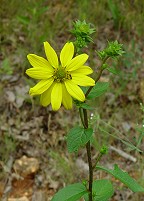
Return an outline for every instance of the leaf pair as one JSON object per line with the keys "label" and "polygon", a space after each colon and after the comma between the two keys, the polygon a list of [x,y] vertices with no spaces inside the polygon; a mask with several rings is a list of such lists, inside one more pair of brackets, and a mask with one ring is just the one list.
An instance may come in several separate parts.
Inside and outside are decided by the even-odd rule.
{"label": "leaf pair", "polygon": [[[53,201],[77,201],[81,198],[84,197],[85,201],[88,201],[88,191],[84,185],[80,183],[74,183],[76,184],[69,185],[66,187],[62,189],[56,193],[52,200]],[[94,201],[108,201],[108,199],[112,196],[114,192],[113,187],[110,181],[108,180],[102,179],[104,180],[98,180],[93,182],[93,197]]]}
{"label": "leaf pair", "polygon": [[[85,201],[87,201],[89,200],[88,196],[88,192],[87,187],[80,183],[76,183],[68,186],[62,189],[55,194],[52,200],[53,201],[78,201],[80,198],[84,197]],[[112,185],[110,181],[105,179],[101,179],[103,180],[97,180],[93,182],[93,201],[107,201],[113,196],[114,192],[113,186]],[[112,175],[123,183],[128,187],[134,192],[144,192],[144,188],[142,187],[132,178],[127,173],[123,171],[116,165],[115,165],[113,170],[112,170],[99,166],[96,167],[97,169],[105,171],[110,174]]]}

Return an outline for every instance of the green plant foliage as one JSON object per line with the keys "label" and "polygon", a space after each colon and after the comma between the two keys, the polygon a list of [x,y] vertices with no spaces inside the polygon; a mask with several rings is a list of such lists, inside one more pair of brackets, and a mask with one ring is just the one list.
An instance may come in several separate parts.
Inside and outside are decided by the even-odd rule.
{"label": "green plant foliage", "polygon": [[108,150],[108,147],[103,145],[100,151],[100,152],[102,155],[107,154]]}
{"label": "green plant foliage", "polygon": [[94,126],[97,121],[98,123],[98,124],[97,128],[99,133],[103,134],[104,137],[111,136],[116,139],[121,141],[124,144],[131,150],[135,150],[139,152],[142,152],[142,150],[140,149],[131,142],[127,137],[127,136],[124,135],[117,129],[103,120],[101,119],[99,115],[96,115],[92,117],[94,118],[90,121],[91,123],[92,128]]}
{"label": "green plant foliage", "polygon": [[132,142],[120,139],[123,144],[124,144],[128,147],[129,147],[130,150],[135,150],[139,152],[142,152],[142,150],[138,148],[138,147],[133,144],[132,143]]}
{"label": "green plant foliage", "polygon": [[73,34],[77,37],[78,36],[84,37],[86,40],[86,42],[91,42],[93,41],[91,37],[89,36],[96,31],[95,30],[94,28],[91,28],[91,24],[90,23],[86,23],[85,19],[84,21],[77,20],[77,21],[73,23],[74,27],[74,29],[70,32]]}
{"label": "green plant foliage", "polygon": [[77,101],[79,100],[74,100],[74,102],[78,108],[84,108],[82,109],[92,110],[93,108],[89,105],[83,102]]}
{"label": "green plant foliage", "polygon": [[68,150],[70,153],[73,152],[78,151],[78,150],[80,146],[84,146],[90,139],[93,133],[93,129],[91,128],[85,129],[82,127],[77,126],[77,127],[72,128],[69,132],[67,136],[67,144]]}
{"label": "green plant foliage", "polygon": [[106,92],[108,90],[109,86],[109,82],[97,82],[90,92],[87,97],[88,99],[92,99],[100,96]]}
{"label": "green plant foliage", "polygon": [[67,158],[63,157],[59,151],[60,150],[55,151],[57,150],[54,151],[52,150],[48,150],[48,158],[49,156],[54,159],[55,162],[54,167],[55,165],[54,169],[56,168],[59,172],[59,174],[63,180],[67,183],[71,183],[69,182],[73,181],[73,174],[71,164],[67,162]]}
{"label": "green plant foliage", "polygon": [[94,27],[93,29],[90,23],[86,23],[85,19],[84,21],[77,20],[77,21],[73,23],[73,27],[74,27],[72,31],[71,29],[71,33],[75,36],[76,39],[74,43],[76,48],[77,48],[77,52],[78,54],[83,47],[87,47],[87,45],[91,42],[93,42],[93,40],[91,36],[90,35],[95,32],[95,31]]}
{"label": "green plant foliage", "polygon": [[85,103],[82,103],[81,106],[81,108],[89,110],[90,110],[94,109],[89,105]]}
{"label": "green plant foliage", "polygon": [[119,75],[120,72],[115,68],[113,67],[110,67],[106,68],[109,72],[115,75]]}
{"label": "green plant foliage", "polygon": [[2,61],[2,65],[0,70],[0,74],[3,74],[12,75],[13,71],[12,67],[11,67],[9,58],[7,58]]}
{"label": "green plant foliage", "polygon": [[[110,181],[105,179],[101,180],[98,180],[93,182],[93,201],[108,201],[109,199],[110,198],[111,198],[114,193],[114,190],[112,185]],[[88,196],[86,195],[84,196],[85,200],[86,201],[88,201]]]}
{"label": "green plant foliage", "polygon": [[25,25],[29,25],[30,21],[30,18],[26,16],[17,16],[18,21]]}
{"label": "green plant foliage", "polygon": [[5,132],[4,137],[0,138],[0,160],[4,162],[6,162],[8,160],[9,156],[15,152],[17,145],[16,141],[15,140],[12,136],[10,136],[6,133]]}
{"label": "green plant foliage", "polygon": [[112,170],[105,168],[101,166],[96,166],[96,169],[99,169],[105,171],[110,174],[112,175],[123,183],[128,187],[134,192],[144,192],[144,188],[137,183],[132,177],[130,177],[128,173],[121,170],[118,166],[118,165],[115,164],[114,167],[114,169]]}
{"label": "green plant foliage", "polygon": [[81,106],[81,108],[89,110],[93,110],[93,108],[89,105],[85,103],[82,103]]}
{"label": "green plant foliage", "polygon": [[103,60],[107,58],[111,58],[110,57],[115,59],[116,58],[119,56],[121,56],[125,53],[122,48],[123,44],[120,44],[117,40],[115,41],[109,42],[108,40],[108,44],[107,46],[104,50],[100,51],[97,51],[97,53],[101,60]]}
{"label": "green plant foliage", "polygon": [[111,12],[111,13],[114,23],[115,28],[117,28],[118,29],[120,25],[120,23],[122,20],[123,19],[119,9],[118,3],[112,0],[108,0],[108,6]]}
{"label": "green plant foliage", "polygon": [[142,126],[140,127],[137,126],[136,129],[139,133],[139,136],[136,142],[138,148],[140,145],[141,145],[144,138],[144,105],[141,103],[140,102],[141,109],[143,113]]}
{"label": "green plant foliage", "polygon": [[83,184],[79,183],[74,183],[76,184],[69,185],[57,192],[54,196],[51,201],[78,201],[83,195],[88,194],[86,187]]}
{"label": "green plant foliage", "polygon": [[114,58],[118,56],[121,56],[125,53],[122,48],[123,44],[121,44],[116,40],[117,41],[112,42],[114,41],[110,42],[108,42],[108,46],[105,50],[105,51],[107,55],[108,56]]}

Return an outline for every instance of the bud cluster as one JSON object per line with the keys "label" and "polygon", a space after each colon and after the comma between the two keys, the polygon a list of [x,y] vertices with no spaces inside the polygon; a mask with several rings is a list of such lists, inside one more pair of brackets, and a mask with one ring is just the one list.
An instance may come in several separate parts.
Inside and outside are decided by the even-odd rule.
{"label": "bud cluster", "polygon": [[73,23],[74,29],[73,27],[73,31],[72,29],[71,32],[75,37],[76,39],[74,43],[76,47],[78,52],[84,47],[88,47],[87,46],[90,42],[94,42],[93,41],[90,35],[95,32],[95,29],[90,27],[93,26],[89,23],[86,23],[84,19],[84,21],[77,20],[77,21]]}
{"label": "bud cluster", "polygon": [[122,48],[123,44],[118,43],[117,39],[116,41],[112,42],[108,42],[108,43],[107,47],[103,50],[101,51],[97,51],[97,53],[101,60],[105,60],[104,59],[109,57],[114,58],[118,58],[116,57],[121,56],[125,53]]}

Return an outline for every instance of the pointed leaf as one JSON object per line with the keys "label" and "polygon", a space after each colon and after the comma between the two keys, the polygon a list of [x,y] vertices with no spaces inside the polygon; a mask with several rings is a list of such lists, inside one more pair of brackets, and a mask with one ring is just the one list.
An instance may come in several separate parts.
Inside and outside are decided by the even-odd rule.
{"label": "pointed leaf", "polygon": [[144,188],[137,183],[136,180],[131,177],[130,177],[128,173],[123,171],[116,165],[114,165],[114,169],[112,170],[105,168],[101,166],[96,166],[96,168],[107,172],[108,173],[112,175],[116,178],[118,179],[128,187],[134,192],[144,192]]}
{"label": "pointed leaf", "polygon": [[78,101],[79,100],[74,100],[74,102],[78,108],[81,108],[89,110],[93,110],[95,108],[93,108],[89,105],[87,103]]}
{"label": "pointed leaf", "polygon": [[89,99],[95,98],[100,96],[104,93],[106,92],[109,87],[109,83],[107,82],[97,82],[90,92],[88,96],[86,97]]}
{"label": "pointed leaf", "polygon": [[95,109],[93,108],[89,105],[85,103],[82,103],[80,107],[84,109],[91,110]]}
{"label": "pointed leaf", "polygon": [[51,201],[77,201],[84,195],[88,193],[87,190],[83,184],[80,183],[77,183],[69,185],[62,189],[57,192],[54,196]]}
{"label": "pointed leaf", "polygon": [[93,133],[93,129],[91,128],[85,129],[82,127],[77,126],[77,127],[72,128],[69,132],[67,136],[67,142],[68,150],[70,153],[78,150],[80,146],[82,146],[86,144],[90,139]]}
{"label": "pointed leaf", "polygon": [[108,71],[115,75],[119,75],[120,71],[119,72],[116,68],[112,67],[110,67],[105,69],[109,70]]}

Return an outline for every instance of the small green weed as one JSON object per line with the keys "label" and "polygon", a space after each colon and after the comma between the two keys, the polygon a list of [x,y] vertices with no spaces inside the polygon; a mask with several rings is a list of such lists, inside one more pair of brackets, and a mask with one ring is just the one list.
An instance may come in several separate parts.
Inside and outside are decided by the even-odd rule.
{"label": "small green weed", "polygon": [[69,181],[73,181],[72,166],[71,168],[70,161],[60,155],[58,152],[51,150],[50,153],[50,157],[54,159],[56,165],[56,169],[61,173],[61,175],[66,182],[68,183]]}
{"label": "small green weed", "polygon": [[0,146],[1,144],[0,149],[0,156],[1,162],[2,160],[5,164],[9,158],[9,156],[15,152],[17,144],[16,145],[16,140],[11,136],[9,136],[6,132],[3,137],[4,138],[0,138]]}
{"label": "small green weed", "polygon": [[0,71],[0,75],[12,75],[13,74],[13,70],[10,64],[10,62],[9,58],[7,58],[3,60],[1,66]]}

